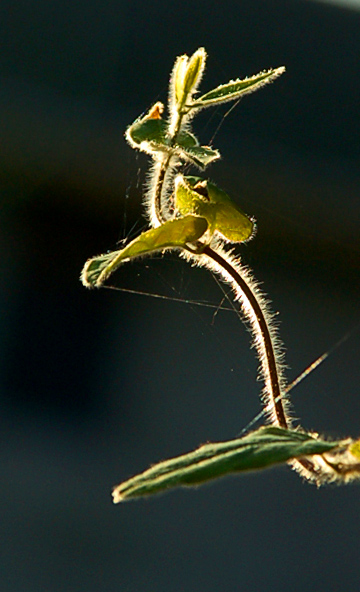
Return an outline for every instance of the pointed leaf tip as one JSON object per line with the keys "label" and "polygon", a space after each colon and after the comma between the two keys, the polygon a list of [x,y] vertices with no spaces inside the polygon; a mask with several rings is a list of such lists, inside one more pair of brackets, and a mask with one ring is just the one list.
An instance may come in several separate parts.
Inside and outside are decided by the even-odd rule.
{"label": "pointed leaf tip", "polygon": [[231,100],[235,100],[247,93],[254,92],[266,84],[271,82],[286,71],[284,66],[261,72],[253,76],[241,79],[232,80],[225,84],[220,85],[207,93],[198,98],[189,106],[192,108],[204,108],[216,104],[224,103]]}

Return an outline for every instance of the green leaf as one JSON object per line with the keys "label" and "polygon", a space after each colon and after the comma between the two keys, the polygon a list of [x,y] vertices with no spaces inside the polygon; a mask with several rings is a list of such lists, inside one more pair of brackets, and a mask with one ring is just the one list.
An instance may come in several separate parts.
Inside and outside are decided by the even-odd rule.
{"label": "green leaf", "polygon": [[180,112],[187,101],[190,100],[192,95],[196,90],[199,84],[205,67],[206,55],[204,48],[199,48],[189,59],[187,55],[181,56],[176,60],[171,78],[172,82],[172,87],[171,94],[174,93],[174,96],[177,110]]}
{"label": "green leaf", "polygon": [[210,163],[220,158],[220,154],[218,150],[205,146],[196,146],[183,148],[181,145],[181,150],[177,150],[175,146],[174,151],[182,158],[191,162],[201,169],[205,169]]}
{"label": "green leaf", "polygon": [[144,142],[155,142],[158,144],[162,144],[166,145],[166,139],[167,123],[162,119],[156,119],[150,118],[146,117],[137,120],[127,129],[126,136],[132,143],[139,147]]}
{"label": "green leaf", "polygon": [[127,260],[168,248],[173,248],[184,247],[187,243],[191,243],[199,239],[207,229],[207,221],[203,218],[191,215],[168,221],[156,228],[148,230],[129,243],[124,249],[104,254],[88,260],[83,269],[81,275],[81,280],[84,285],[89,288],[100,287],[104,282],[121,264]]}
{"label": "green leaf", "polygon": [[185,149],[193,148],[195,147],[199,147],[199,143],[195,135],[187,131],[182,130],[178,133],[176,137],[175,144]]}
{"label": "green leaf", "polygon": [[[126,136],[129,141],[137,147],[140,147],[144,142],[156,145],[160,150],[162,145],[164,150],[169,150],[170,146],[167,134],[168,124],[166,121],[160,118],[156,118],[156,119],[145,116],[144,118],[138,119],[127,129]],[[199,145],[197,138],[192,133],[185,131],[181,131],[176,138],[176,144],[186,149]]]}
{"label": "green leaf", "polygon": [[188,98],[194,93],[197,88],[202,76],[205,67],[206,55],[204,48],[199,48],[190,58],[186,69],[183,81],[184,104]]}
{"label": "green leaf", "polygon": [[168,134],[168,123],[164,120],[160,118],[153,118],[148,115],[135,121],[126,131],[126,138],[131,146],[139,149],[152,155],[156,155],[159,152],[166,152],[190,162],[203,169],[221,156],[218,151],[206,146],[200,146],[197,139],[194,134],[184,130],[180,131],[175,138],[170,142]]}
{"label": "green leaf", "polygon": [[236,99],[247,93],[253,92],[268,83],[271,82],[285,71],[285,67],[280,67],[275,69],[271,69],[267,71],[261,72],[251,77],[246,78],[242,80],[238,79],[219,86],[193,101],[188,107],[191,108],[202,108]]}
{"label": "green leaf", "polygon": [[175,181],[175,204],[177,208],[182,215],[193,214],[206,218],[209,225],[209,230],[211,234],[218,232],[227,240],[234,242],[242,242],[249,239],[253,232],[253,221],[248,217],[241,210],[229,197],[226,193],[211,182],[194,177],[183,177],[179,174]]}
{"label": "green leaf", "polygon": [[327,442],[316,439],[309,434],[297,431],[273,427],[262,428],[243,437],[225,442],[205,444],[193,452],[156,464],[144,472],[126,481],[114,488],[113,495],[114,503],[137,497],[150,495],[180,486],[192,486],[236,472],[262,469],[277,464],[286,462],[292,459],[315,454],[322,454],[338,446],[339,442]]}
{"label": "green leaf", "polygon": [[177,105],[179,105],[182,103],[184,94],[184,79],[188,62],[188,55],[182,55],[176,59],[172,73],[171,79],[171,83],[169,83],[173,85],[174,98]]}
{"label": "green leaf", "polygon": [[208,181],[207,188],[211,206],[215,209],[215,223],[216,229],[223,237],[232,242],[242,242],[248,240],[251,236],[253,232],[254,224],[252,220],[231,200],[227,193],[220,189],[215,184]]}

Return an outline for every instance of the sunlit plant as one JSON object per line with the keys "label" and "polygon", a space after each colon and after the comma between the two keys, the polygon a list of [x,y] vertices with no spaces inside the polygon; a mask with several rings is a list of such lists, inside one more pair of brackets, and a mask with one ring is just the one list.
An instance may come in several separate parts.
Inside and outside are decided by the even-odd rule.
{"label": "sunlit plant", "polygon": [[242,80],[232,80],[202,95],[197,92],[205,69],[206,51],[201,47],[190,57],[184,55],[177,58],[171,74],[167,118],[163,117],[164,105],[158,101],[146,115],[138,118],[126,131],[126,139],[132,147],[148,154],[153,161],[144,198],[150,228],[121,249],[89,259],[83,268],[81,279],[86,288],[100,287],[118,267],[129,260],[168,250],[174,251],[191,263],[208,269],[232,287],[235,300],[239,302],[244,319],[251,331],[260,362],[260,374],[264,384],[262,395],[264,415],[268,424],[242,437],[225,442],[207,444],[190,453],[156,464],[149,469],[116,487],[113,492],[114,502],[158,492],[177,486],[194,485],[230,473],[263,468],[278,463],[288,462],[304,477],[318,485],[334,481],[343,483],[360,476],[360,440],[327,441],[292,424],[289,414],[288,388],[283,373],[283,350],[269,308],[248,268],[244,268],[232,245],[250,240],[254,235],[254,223],[224,191],[208,180],[198,176],[186,176],[181,173],[183,167],[190,164],[201,171],[220,157],[219,151],[208,146],[202,146],[190,128],[192,119],[200,110],[237,99],[273,81],[285,71],[284,67],[268,70]]}

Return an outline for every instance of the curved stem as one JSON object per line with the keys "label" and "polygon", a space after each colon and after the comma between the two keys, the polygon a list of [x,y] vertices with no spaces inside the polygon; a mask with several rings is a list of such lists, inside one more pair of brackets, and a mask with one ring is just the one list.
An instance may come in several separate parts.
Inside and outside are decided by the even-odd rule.
{"label": "curved stem", "polygon": [[[281,375],[281,360],[278,361],[276,336],[271,328],[269,313],[266,309],[266,305],[253,287],[246,274],[241,274],[239,264],[235,261],[230,260],[222,253],[208,245],[203,248],[200,257],[204,256],[216,264],[216,268],[227,282],[230,278],[242,303],[243,310],[252,327],[254,335],[254,341],[258,351],[265,383],[265,393],[266,406],[270,411],[272,422],[283,428],[291,428],[291,422],[286,412],[286,407],[283,401],[283,393],[285,396],[285,389],[282,384]],[[302,458],[291,463],[303,476],[320,484],[322,480],[322,468],[309,458]]]}
{"label": "curved stem", "polygon": [[262,351],[260,356],[262,364],[265,381],[270,387],[267,395],[274,410],[277,424],[281,427],[285,428],[289,427],[289,422],[283,405],[281,387],[278,366],[276,359],[275,350],[269,326],[264,312],[257,297],[246,280],[240,274],[229,261],[209,246],[206,246],[202,253],[214,261],[226,271],[231,277],[249,304],[256,320],[257,328],[255,328],[256,335],[260,337],[265,355],[265,359],[263,359]]}

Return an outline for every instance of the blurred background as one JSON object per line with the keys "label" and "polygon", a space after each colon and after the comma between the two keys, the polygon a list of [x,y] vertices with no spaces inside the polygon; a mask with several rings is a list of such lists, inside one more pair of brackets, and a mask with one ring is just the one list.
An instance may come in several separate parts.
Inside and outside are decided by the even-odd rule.
{"label": "blurred background", "polygon": [[[258,222],[257,239],[240,249],[243,261],[252,267],[279,316],[280,334],[286,346],[289,381],[328,349],[332,356],[293,391],[294,414],[305,427],[333,437],[359,435],[360,403],[359,399],[360,175],[360,14],[357,2],[341,4],[300,0],[254,0],[168,3],[112,0],[31,2],[3,0],[0,9],[1,48],[0,63],[1,294],[0,389],[1,403],[1,564],[3,592],[206,591],[262,590],[299,592],[308,589],[358,591],[359,487],[314,489],[285,467],[239,477],[231,477],[196,490],[181,490],[149,500],[113,506],[110,496],[112,486],[161,459],[189,451],[205,441],[228,439],[239,433],[260,409],[257,364],[247,333],[235,313],[186,303],[200,300],[221,307],[223,294],[210,274],[192,268],[173,255],[124,266],[111,281],[116,290],[85,291],[78,278],[85,259],[115,247],[145,225],[140,197],[149,161],[126,146],[123,134],[127,125],[158,100],[166,101],[168,78],[175,57],[204,45],[209,55],[203,92],[231,79],[285,64],[287,71],[277,82],[246,98],[227,116],[228,106],[201,114],[194,125],[201,141],[220,149],[223,159],[207,171]],[[127,293],[123,289],[162,295],[165,299]]]}

